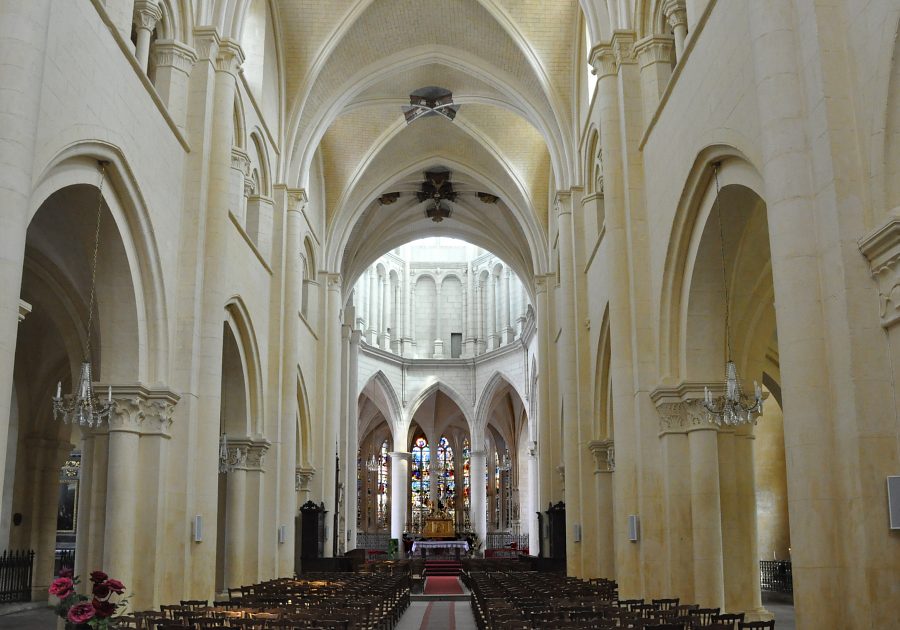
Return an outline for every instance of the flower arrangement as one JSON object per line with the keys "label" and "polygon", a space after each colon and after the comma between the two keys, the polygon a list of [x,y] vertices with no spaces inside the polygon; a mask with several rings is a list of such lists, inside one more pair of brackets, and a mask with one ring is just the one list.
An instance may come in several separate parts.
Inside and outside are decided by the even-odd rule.
{"label": "flower arrangement", "polygon": [[95,630],[108,630],[112,628],[110,621],[120,609],[124,610],[127,605],[127,598],[122,598],[117,601],[112,601],[113,595],[120,596],[125,593],[125,585],[118,580],[111,578],[102,571],[93,571],[90,576],[91,585],[91,597],[77,593],[75,589],[79,582],[79,578],[74,576],[71,570],[64,568],[50,586],[48,592],[60,599],[56,609],[57,615],[65,621],[66,630],[83,630],[89,628]]}

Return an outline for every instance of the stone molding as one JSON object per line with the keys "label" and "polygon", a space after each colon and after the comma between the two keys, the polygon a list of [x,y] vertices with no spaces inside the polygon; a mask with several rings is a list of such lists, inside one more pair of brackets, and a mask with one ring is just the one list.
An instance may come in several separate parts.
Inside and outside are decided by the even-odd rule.
{"label": "stone molding", "polygon": [[860,252],[868,260],[871,275],[878,285],[879,305],[879,313],[882,327],[889,329],[900,321],[900,217],[894,216],[874,232],[859,241]]}
{"label": "stone molding", "polygon": [[341,291],[342,285],[342,277],[340,273],[331,273],[327,272],[324,274],[326,277],[326,286],[327,290],[332,291]]}
{"label": "stone molding", "polygon": [[244,151],[238,147],[232,147],[231,152],[231,168],[239,171],[243,174],[245,178],[249,178],[251,162],[249,155]]}
{"label": "stone molding", "polygon": [[606,76],[615,76],[617,69],[615,55],[611,47],[607,44],[598,44],[592,48],[589,57],[589,63],[593,69],[593,73],[597,76],[598,80]]}
{"label": "stone molding", "polygon": [[411,452],[395,451],[393,452],[389,452],[388,455],[392,459],[398,458],[408,460],[406,461],[411,461],[412,456]]}
{"label": "stone molding", "polygon": [[238,70],[243,63],[245,59],[243,51],[239,43],[235,40],[229,38],[225,38],[220,41],[215,61],[216,72],[225,72],[236,77]]}
{"label": "stone molding", "polygon": [[635,43],[635,49],[641,69],[656,63],[662,63],[670,65],[674,62],[675,41],[673,36],[652,36],[641,39]]}
{"label": "stone molding", "polygon": [[708,414],[702,403],[702,399],[697,398],[676,402],[671,402],[658,404],[657,408],[660,415],[660,433],[685,433],[691,430],[716,430],[716,426],[709,422]]}
{"label": "stone molding", "polygon": [[310,467],[297,467],[295,470],[295,491],[300,492],[309,492],[309,485],[316,472],[314,468]]}
{"label": "stone molding", "polygon": [[197,52],[192,48],[179,41],[173,40],[157,40],[154,45],[153,49],[155,58],[156,67],[172,67],[186,74],[190,73],[192,68],[198,57]]}
{"label": "stone molding", "polygon": [[610,44],[614,55],[617,68],[623,65],[634,64],[638,61],[635,52],[636,34],[632,31],[622,30],[618,30],[613,33]]}
{"label": "stone molding", "polygon": [[194,29],[194,41],[198,58],[202,60],[215,60],[218,54],[218,50],[221,42],[218,32],[214,27],[198,27]]}
{"label": "stone molding", "polygon": [[588,447],[594,457],[595,467],[594,473],[615,472],[615,463],[614,442],[610,439],[594,440],[588,443]]}
{"label": "stone molding", "polygon": [[308,201],[308,197],[305,189],[301,188],[287,188],[288,204],[288,211],[303,212]]}
{"label": "stone molding", "polygon": [[[157,435],[167,438],[171,437],[170,430],[174,420],[174,411],[180,396],[168,390],[162,389],[149,389],[139,385],[112,385],[113,403],[109,418],[109,432],[132,432],[141,435]],[[104,387],[98,385],[97,390],[102,400]]]}
{"label": "stone molding", "polygon": [[132,21],[136,29],[142,30],[152,31],[162,17],[162,12],[157,4],[156,0],[136,0],[134,4],[134,9]]}
{"label": "stone molding", "polygon": [[20,299],[18,305],[18,323],[21,323],[25,318],[32,310],[32,305],[24,300]]}
{"label": "stone molding", "polygon": [[262,471],[264,465],[267,452],[271,444],[270,441],[264,438],[256,438],[251,440],[246,452],[246,466],[248,470],[258,471]]}
{"label": "stone molding", "polygon": [[663,13],[668,23],[673,29],[680,25],[687,26],[687,17],[685,0],[665,0],[663,7]]}

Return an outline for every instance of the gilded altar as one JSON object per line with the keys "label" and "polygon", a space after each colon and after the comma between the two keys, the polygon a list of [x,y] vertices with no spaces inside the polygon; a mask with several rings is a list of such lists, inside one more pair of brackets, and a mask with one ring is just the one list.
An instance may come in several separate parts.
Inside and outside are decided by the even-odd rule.
{"label": "gilded altar", "polygon": [[434,538],[455,538],[456,534],[453,518],[442,516],[430,516],[425,518],[425,523],[423,531],[423,537],[427,539]]}

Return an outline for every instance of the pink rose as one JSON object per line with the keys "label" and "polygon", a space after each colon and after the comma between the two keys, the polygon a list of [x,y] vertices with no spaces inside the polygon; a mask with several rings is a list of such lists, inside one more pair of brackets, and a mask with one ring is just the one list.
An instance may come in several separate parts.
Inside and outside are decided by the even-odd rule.
{"label": "pink rose", "polygon": [[111,578],[106,581],[105,584],[113,592],[120,595],[125,592],[125,585],[121,581]]}
{"label": "pink rose", "polygon": [[58,577],[65,578],[74,578],[73,568],[65,566],[61,568]]}
{"label": "pink rose", "polygon": [[84,624],[95,616],[95,608],[90,602],[83,602],[75,605],[70,608],[67,617],[70,622],[77,624]]}
{"label": "pink rose", "polygon": [[62,600],[71,595],[74,589],[74,584],[72,580],[66,577],[61,577],[54,580],[49,587],[48,592]]}

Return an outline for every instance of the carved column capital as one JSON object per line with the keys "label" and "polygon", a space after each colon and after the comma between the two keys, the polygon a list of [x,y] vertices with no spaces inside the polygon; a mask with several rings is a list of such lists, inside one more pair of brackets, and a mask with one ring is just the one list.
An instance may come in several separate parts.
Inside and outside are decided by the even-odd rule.
{"label": "carved column capital", "polygon": [[610,44],[615,57],[617,67],[624,65],[636,63],[635,46],[636,36],[633,31],[619,30],[613,33]]}
{"label": "carved column capital", "polygon": [[588,447],[594,457],[595,465],[594,473],[610,472],[614,472],[615,468],[615,464],[614,445],[613,440],[606,439],[604,440],[595,440],[588,443]]}
{"label": "carved column capital", "polygon": [[686,4],[684,0],[666,0],[663,4],[663,13],[669,24],[673,29],[680,25],[686,26],[687,22]]}
{"label": "carved column capital", "polygon": [[196,49],[198,59],[215,61],[221,41],[217,30],[213,27],[198,27],[194,29],[194,42]]}
{"label": "carved column capital", "polygon": [[302,492],[309,492],[309,484],[315,473],[315,469],[310,467],[299,467],[295,469],[295,491]]}
{"label": "carved column capital", "polygon": [[245,178],[249,178],[251,162],[249,155],[244,151],[237,147],[232,147],[231,154],[231,166],[232,168],[241,172]]}
{"label": "carved column capital", "polygon": [[860,251],[869,262],[870,272],[878,287],[879,311],[882,327],[889,329],[900,321],[900,217],[894,216],[874,232],[860,240],[859,245]]}
{"label": "carved column capital", "polygon": [[271,443],[265,437],[251,440],[247,448],[246,455],[246,466],[248,470],[262,471],[265,461],[265,457],[269,448]]}
{"label": "carved column capital", "polygon": [[136,29],[141,30],[153,31],[159,21],[162,17],[162,13],[158,5],[156,0],[136,0],[134,4],[133,23]]}
{"label": "carved column capital", "polygon": [[32,310],[32,305],[25,301],[20,299],[18,305],[18,323],[21,323],[25,318]]}
{"label": "carved column capital", "polygon": [[215,60],[215,64],[217,72],[225,72],[236,76],[239,68],[243,64],[245,57],[242,49],[239,43],[235,40],[229,38],[225,38],[219,43],[218,50]]}
{"label": "carved column capital", "polygon": [[609,44],[598,44],[592,48],[589,58],[589,63],[593,69],[593,73],[597,76],[598,80],[606,76],[614,76],[617,70],[615,54]]}
{"label": "carved column capital", "polygon": [[308,202],[308,197],[305,189],[299,188],[287,188],[288,202],[288,211],[301,212],[305,209],[305,207]]}
{"label": "carved column capital", "polygon": [[[167,389],[151,389],[136,383],[136,385],[112,385],[113,404],[109,419],[109,431],[133,432],[143,435],[159,435],[170,438],[170,429],[174,419],[174,410],[181,396]],[[98,386],[97,391],[101,393],[107,389],[103,386]]]}
{"label": "carved column capital", "polygon": [[168,438],[170,437],[170,430],[174,420],[175,407],[180,397],[172,392],[165,390],[150,390],[147,395],[142,401],[142,435],[158,435]]}
{"label": "carved column capital", "polygon": [[703,399],[698,398],[675,402],[662,403],[657,405],[660,416],[660,433],[685,433],[689,431],[701,429],[708,430],[716,430],[716,426],[709,422],[708,413],[703,405]]}
{"label": "carved column capital", "polygon": [[635,45],[635,50],[639,64],[642,69],[653,64],[660,63],[671,65],[674,61],[675,41],[673,36],[651,36],[639,40]]}
{"label": "carved column capital", "polygon": [[108,418],[109,428],[109,432],[130,432],[139,434],[143,417],[143,408],[141,398],[135,395],[129,395],[124,397],[117,396],[113,398],[111,410]]}
{"label": "carved column capital", "polygon": [[157,68],[162,67],[172,67],[186,74],[190,73],[192,68],[198,57],[197,52],[192,48],[176,40],[157,40],[153,47],[153,53],[155,57],[155,64]]}

